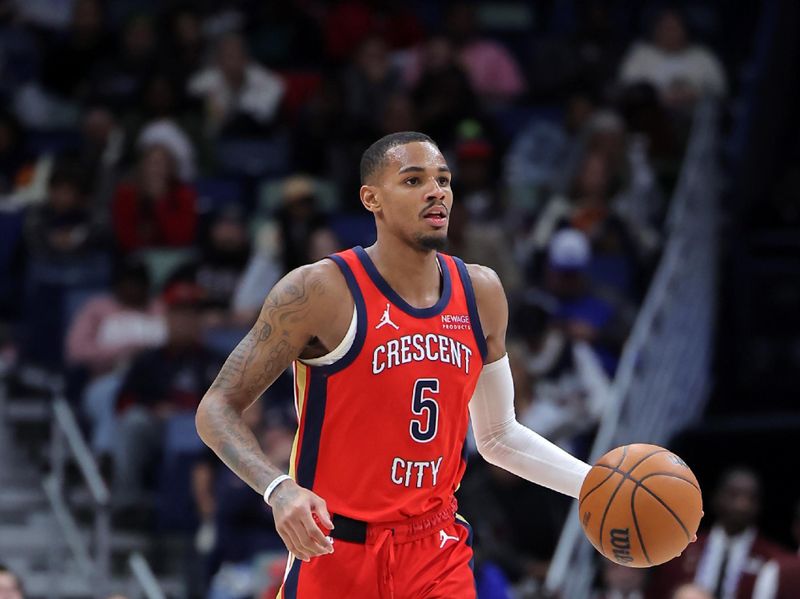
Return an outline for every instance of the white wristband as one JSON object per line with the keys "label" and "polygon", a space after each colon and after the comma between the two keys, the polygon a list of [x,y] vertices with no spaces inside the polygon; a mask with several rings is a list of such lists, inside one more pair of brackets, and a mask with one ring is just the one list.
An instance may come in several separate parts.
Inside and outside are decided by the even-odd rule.
{"label": "white wristband", "polygon": [[265,491],[263,495],[264,500],[269,506],[269,499],[274,490],[283,482],[292,478],[288,475],[283,474],[277,477],[269,484]]}

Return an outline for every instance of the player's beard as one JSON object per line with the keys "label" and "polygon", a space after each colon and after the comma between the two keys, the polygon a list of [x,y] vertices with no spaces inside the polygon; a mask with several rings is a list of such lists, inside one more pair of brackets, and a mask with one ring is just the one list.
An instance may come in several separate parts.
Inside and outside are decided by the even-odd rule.
{"label": "player's beard", "polygon": [[447,248],[448,243],[446,234],[440,235],[432,235],[418,234],[416,237],[416,242],[419,248],[426,251],[441,251]]}

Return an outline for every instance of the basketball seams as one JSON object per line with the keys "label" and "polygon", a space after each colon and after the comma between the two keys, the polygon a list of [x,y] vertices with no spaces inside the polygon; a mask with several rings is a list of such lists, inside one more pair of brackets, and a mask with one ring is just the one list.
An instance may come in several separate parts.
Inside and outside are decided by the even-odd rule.
{"label": "basketball seams", "polygon": [[[588,491],[583,496],[579,501],[579,508],[588,497],[590,495],[599,488],[603,485],[614,475],[615,471],[613,469],[605,479],[604,479],[594,487]],[[624,446],[621,457],[615,468],[619,469],[619,467],[624,461],[627,454],[628,446]]]}
{"label": "basketball seams", "polygon": [[687,540],[691,540],[692,536],[680,518],[668,504],[664,502],[661,498],[646,486],[641,484],[636,486],[637,488],[641,487],[643,489],[649,494],[661,505],[670,513],[685,533]]}
{"label": "basketball seams", "polygon": [[643,484],[645,480],[651,477],[656,476],[663,476],[680,480],[689,484],[701,493],[701,491],[697,484],[692,481],[677,474],[672,473],[668,472],[652,472],[638,480],[639,484]]}
{"label": "basketball seams", "polygon": [[640,485],[631,479],[634,484],[634,488],[631,493],[631,513],[637,536],[645,558],[649,565],[653,565],[650,559],[641,533],[635,508],[635,494]]}

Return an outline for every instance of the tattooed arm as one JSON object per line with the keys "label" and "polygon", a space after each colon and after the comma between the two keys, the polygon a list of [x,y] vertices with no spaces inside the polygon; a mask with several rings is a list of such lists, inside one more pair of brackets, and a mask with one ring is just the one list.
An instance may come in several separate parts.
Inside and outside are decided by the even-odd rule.
{"label": "tattooed arm", "polygon": [[[304,356],[311,341],[315,340],[324,347],[335,347],[344,335],[352,313],[352,300],[343,277],[332,262],[327,260],[296,269],[279,281],[266,298],[257,322],[227,359],[218,376],[203,398],[196,415],[197,430],[203,440],[229,468],[256,491],[263,494],[269,483],[283,473],[267,460],[251,430],[242,419],[242,414],[297,357]],[[324,500],[289,480],[279,485],[269,498],[275,514],[276,527],[292,553],[304,560],[330,551],[330,545],[313,521],[312,513],[317,513],[325,526],[332,528]],[[350,298],[350,307],[346,310],[348,303],[343,298]]]}

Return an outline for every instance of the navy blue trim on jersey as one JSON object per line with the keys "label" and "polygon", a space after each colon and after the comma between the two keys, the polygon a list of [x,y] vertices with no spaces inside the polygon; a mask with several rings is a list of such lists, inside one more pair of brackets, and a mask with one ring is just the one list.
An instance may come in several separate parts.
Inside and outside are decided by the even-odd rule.
{"label": "navy blue trim on jersey", "polygon": [[484,362],[485,362],[488,350],[486,341],[481,324],[474,291],[469,273],[463,261],[455,256],[451,256],[455,262],[462,284],[465,293],[471,325],[479,351]]}
{"label": "navy blue trim on jersey", "polygon": [[[460,518],[456,518],[455,523],[465,528],[468,532],[468,536],[466,541],[466,545],[472,549],[473,547],[474,532],[472,527],[470,523],[465,520]],[[474,578],[474,550],[472,556],[469,562],[469,566],[473,573]],[[476,582],[477,585],[477,579]]]}
{"label": "navy blue trim on jersey", "polygon": [[286,599],[297,599],[297,591],[300,567],[303,562],[298,558],[296,556],[287,576],[283,586],[283,597]]}
{"label": "navy blue trim on jersey", "polygon": [[327,400],[327,375],[318,372],[312,367],[308,367],[306,383],[308,387],[307,396],[304,407],[304,422],[299,461],[297,469],[297,483],[304,488],[313,489],[319,453],[321,435]]}
{"label": "navy blue trim on jersey", "polygon": [[318,366],[303,364],[317,372],[329,375],[344,369],[352,363],[361,351],[366,337],[367,329],[367,313],[364,299],[355,277],[348,263],[339,255],[327,256],[340,268],[355,303],[357,324],[356,335],[350,348],[346,354],[332,364]]}
{"label": "navy blue trim on jersey", "polygon": [[371,280],[385,297],[398,308],[409,315],[416,318],[429,318],[440,314],[449,303],[451,295],[451,280],[449,270],[443,257],[437,253],[436,257],[438,261],[442,275],[442,290],[439,300],[432,306],[425,308],[416,308],[410,305],[401,297],[395,291],[381,275],[369,256],[361,246],[357,246],[353,249]]}

